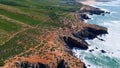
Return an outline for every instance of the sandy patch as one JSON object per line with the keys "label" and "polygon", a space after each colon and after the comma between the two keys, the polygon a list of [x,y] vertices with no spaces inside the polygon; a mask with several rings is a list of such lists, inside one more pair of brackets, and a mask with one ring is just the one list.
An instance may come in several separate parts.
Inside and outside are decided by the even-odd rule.
{"label": "sandy patch", "polygon": [[86,0],[88,1],[80,2],[87,5],[97,4],[95,3],[98,3],[94,0]]}

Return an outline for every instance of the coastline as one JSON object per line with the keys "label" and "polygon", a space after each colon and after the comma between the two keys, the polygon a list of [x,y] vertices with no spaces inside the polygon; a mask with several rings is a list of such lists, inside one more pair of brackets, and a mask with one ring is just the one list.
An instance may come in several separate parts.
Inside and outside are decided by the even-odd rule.
{"label": "coastline", "polygon": [[[80,58],[84,60],[83,61],[88,65],[88,68],[99,68],[97,67],[104,68],[119,68],[120,66],[119,61],[120,63],[119,59],[120,59],[118,55],[119,55],[120,52],[118,51],[119,45],[118,41],[119,41],[119,40],[118,36],[119,37],[118,33],[119,35],[119,24],[120,26],[119,21],[120,23],[119,12],[120,10],[118,9],[116,9],[120,6],[120,2],[119,2],[120,0],[116,1],[108,2],[102,2],[98,4],[95,4],[96,7],[98,7],[106,9],[110,11],[111,13],[111,14],[103,16],[99,16],[95,15],[93,16],[93,20],[89,20],[89,21],[91,24],[95,24],[107,27],[109,30],[108,29],[109,34],[105,36],[101,37],[106,40],[104,41],[106,42],[102,42],[97,39],[92,40],[88,40],[88,44],[89,43],[92,45],[90,49],[85,52],[83,51],[78,50],[80,49],[76,49],[75,54],[76,52],[77,56],[81,56]],[[107,52],[105,53],[104,54],[99,51],[101,50],[105,50]],[[83,56],[80,55],[83,54],[84,54],[84,58]],[[81,54],[77,54],[77,52],[79,53]],[[117,42],[116,39],[118,39]],[[98,49],[95,48],[97,47]],[[95,60],[92,60],[93,59]],[[113,60],[115,61],[112,61]],[[110,64],[112,65],[109,65]]]}
{"label": "coastline", "polygon": [[[74,14],[76,16],[76,20],[70,22],[69,23],[67,23],[67,19],[64,20],[63,23],[67,23],[67,24],[70,24],[71,23],[72,24],[74,22],[75,25],[71,25],[71,27],[68,28],[68,27],[65,26],[64,28],[55,29],[55,31],[53,31],[52,33],[51,32],[46,34],[45,38],[47,38],[48,40],[45,40],[49,42],[47,43],[50,46],[51,45],[51,42],[56,45],[60,44],[59,47],[61,49],[61,48],[64,48],[61,50],[60,51],[62,51],[62,55],[58,55],[58,54],[61,54],[61,53],[59,53],[59,50],[57,50],[58,54],[54,54],[54,51],[52,54],[56,55],[58,60],[57,62],[58,62],[56,65],[56,66],[58,65],[59,67],[55,67],[55,68],[62,68],[62,66],[66,68],[65,61],[68,64],[69,64],[68,67],[70,67],[70,68],[86,68],[86,66],[85,63],[82,62],[81,60],[77,58],[73,55],[72,51],[73,47],[76,47],[82,50],[87,50],[89,48],[89,46],[92,46],[88,44],[85,40],[86,38],[91,39],[91,40],[97,37],[97,36],[100,36],[104,34],[108,34],[107,29],[106,27],[102,27],[102,26],[94,25],[94,24],[89,24],[84,22],[84,17],[81,16],[81,18],[79,19],[79,14],[85,14],[82,12],[81,11],[84,11],[85,12],[84,10],[86,10],[86,8],[88,8],[86,12],[90,14],[97,14],[97,15],[101,15],[102,13],[106,13],[103,11],[99,9],[97,9],[91,6],[86,6],[86,5],[82,7],[85,7],[85,9],[80,10],[80,13],[77,13],[77,14],[76,13]],[[29,58],[22,58],[20,62],[18,62],[19,65],[23,64],[24,62],[26,64],[29,66],[29,65],[34,63],[34,64],[37,64],[35,63],[36,61],[33,62],[33,61],[28,60],[31,58],[30,56]],[[44,66],[46,66],[47,67],[46,62],[40,62],[44,64]],[[56,38],[59,38],[61,41],[56,40]],[[54,62],[53,63],[55,63],[56,60],[55,60],[55,57],[54,60],[53,60]],[[50,54],[45,52],[49,56],[51,56],[49,55]],[[55,42],[58,42],[58,44],[56,44]],[[71,62],[69,62],[69,59],[71,60]],[[62,56],[62,59],[59,57]],[[93,8],[89,10],[89,8]],[[46,50],[50,52],[49,50]],[[65,55],[65,56],[62,56],[62,55]],[[34,56],[31,57],[34,58]],[[77,62],[74,62],[74,61],[77,61]],[[49,64],[48,64],[48,67],[49,67]],[[35,57],[35,59],[37,58]],[[61,65],[61,64],[63,64],[63,65]],[[53,48],[54,46],[52,47]],[[47,57],[50,58],[50,57]],[[38,58],[41,59],[41,58]],[[96,12],[97,11],[97,13]],[[76,21],[76,20],[78,20]],[[69,54],[71,54],[69,55]],[[28,61],[26,62],[26,61]],[[48,35],[49,34],[49,35]],[[72,54],[71,53],[72,53]],[[69,57],[69,58],[68,58]],[[62,62],[62,63],[61,62]],[[60,64],[60,65],[59,65]],[[51,67],[50,68],[51,68]]]}
{"label": "coastline", "polygon": [[[43,49],[40,49],[44,51],[43,52],[43,54],[39,56],[34,55],[26,58],[26,57],[15,58],[18,59],[16,60],[21,59],[20,61],[16,62],[15,60],[14,64],[15,63],[14,65],[18,64],[18,67],[22,65],[24,66],[24,65],[30,66],[31,65],[39,65],[38,63],[38,61],[40,61],[39,64],[40,63],[47,68],[47,67],[54,68],[65,68],[63,67],[67,66],[71,68],[86,68],[85,62],[84,64],[80,59],[79,59],[73,56],[73,54],[71,54],[73,46],[74,47],[76,47],[81,49],[84,50],[88,49],[90,45],[85,41],[86,38],[91,40],[97,37],[98,36],[100,36],[104,34],[108,34],[107,29],[106,27],[98,26],[99,25],[89,24],[84,22],[84,19],[88,18],[87,17],[86,13],[91,15],[95,14],[98,15],[105,14],[106,12],[98,8],[86,5],[84,5],[81,10],[77,13],[73,13],[74,16],[76,17],[74,21],[73,21],[65,19],[63,20],[63,24],[65,23],[67,24],[63,27],[65,28],[58,28],[51,32],[46,32],[46,34],[42,37],[40,38],[44,39],[45,38],[47,42],[48,43],[44,43],[48,46],[43,46]],[[48,59],[52,60],[52,63],[56,65],[49,66],[51,65],[49,60],[46,60]],[[94,1],[94,0],[93,1],[92,3],[91,1],[91,4],[97,3],[95,2]],[[90,4],[89,0],[87,3],[86,1],[86,4]],[[70,24],[70,26],[68,27],[65,26],[67,25]],[[56,58],[53,56],[54,55],[58,58]],[[44,50],[45,49],[48,48],[50,49]],[[30,60],[32,58],[33,58],[32,60],[31,62]],[[54,50],[54,48],[56,48],[55,51]],[[43,57],[47,57],[48,58],[45,58]],[[34,60],[36,60],[37,61],[32,61]],[[39,60],[38,60],[36,59],[41,59]],[[68,61],[71,60],[71,62]],[[64,64],[67,63],[67,65]],[[42,55],[47,55],[45,56]],[[50,58],[52,57],[53,59]],[[52,48],[53,50],[51,50]],[[42,59],[44,58],[44,60]],[[26,67],[22,67],[24,68]],[[68,22],[69,21],[69,24]]]}

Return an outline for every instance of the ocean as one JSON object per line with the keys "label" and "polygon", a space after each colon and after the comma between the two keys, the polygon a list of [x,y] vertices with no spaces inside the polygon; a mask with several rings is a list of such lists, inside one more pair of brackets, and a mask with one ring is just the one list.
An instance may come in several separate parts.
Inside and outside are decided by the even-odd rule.
{"label": "ocean", "polygon": [[[111,12],[110,14],[106,14],[105,16],[100,15],[96,15],[90,16],[93,18],[90,20],[86,20],[89,22],[87,23],[95,24],[107,27],[108,29],[108,33],[110,34],[104,35],[101,37],[99,37],[105,40],[105,41],[98,40],[96,37],[94,40],[85,40],[91,45],[88,50],[82,50],[75,48],[73,50],[75,56],[80,59],[86,64],[87,68],[120,68],[120,0],[114,0],[110,2],[99,2],[91,6],[93,6],[98,7],[106,11],[110,11]],[[101,50],[103,50],[107,53],[102,53]],[[93,50],[91,53],[90,50]]]}

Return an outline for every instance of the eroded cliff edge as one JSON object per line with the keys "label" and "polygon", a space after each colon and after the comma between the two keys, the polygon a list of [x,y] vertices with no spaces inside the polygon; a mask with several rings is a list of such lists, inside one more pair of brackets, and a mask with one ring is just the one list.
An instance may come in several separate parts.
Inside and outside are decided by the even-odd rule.
{"label": "eroded cliff edge", "polygon": [[99,35],[108,34],[107,29],[108,28],[92,24],[86,23],[85,24],[84,19],[86,19],[87,14],[96,14],[100,15],[106,13],[106,12],[101,10],[98,8],[93,7],[85,5],[79,10],[81,11],[73,12],[70,15],[74,17],[74,19],[62,18],[61,24],[65,24],[64,25],[61,29],[61,27],[57,28],[54,28],[53,31],[43,33],[40,37],[40,38],[44,40],[40,41],[41,45],[37,45],[41,47],[37,47],[37,46],[33,49],[31,49],[31,52],[34,52],[34,54],[30,54],[29,56],[24,57],[18,56],[20,55],[14,57],[7,62],[9,63],[6,63],[6,67],[4,68],[86,68],[85,64],[79,59],[74,56],[73,56],[72,52],[72,48],[75,47],[79,48],[83,50],[84,50],[88,49],[90,45],[84,40],[87,39],[93,39],[97,37]]}

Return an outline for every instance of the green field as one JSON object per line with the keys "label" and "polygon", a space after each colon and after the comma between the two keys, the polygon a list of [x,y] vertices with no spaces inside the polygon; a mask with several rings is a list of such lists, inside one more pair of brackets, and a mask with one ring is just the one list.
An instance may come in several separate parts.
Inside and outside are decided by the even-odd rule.
{"label": "green field", "polygon": [[2,29],[8,32],[13,32],[18,31],[23,27],[19,24],[18,24],[8,21],[1,19],[0,20],[0,29]]}
{"label": "green field", "polygon": [[[60,22],[61,18],[63,18],[70,15],[67,14],[78,11],[80,7],[80,5],[75,5],[64,3],[59,0],[25,0],[0,0],[0,65],[1,67],[4,63],[4,61],[27,50],[30,48],[31,48],[38,45],[40,40],[36,37],[42,33],[40,32],[44,32],[44,29],[53,30],[50,28],[62,27],[62,24]],[[3,17],[3,18],[1,17],[2,15]],[[27,27],[30,26],[32,27]],[[70,16],[69,18],[71,18]],[[24,26],[25,25],[27,26]],[[25,29],[27,30],[24,30]]]}
{"label": "green field", "polygon": [[0,61],[5,61],[5,59],[7,59],[11,57],[13,57],[13,56],[25,51],[25,50],[29,50],[28,49],[37,45],[38,45],[39,42],[36,40],[39,40],[35,37],[34,33],[33,35],[31,34],[33,31],[32,32],[26,31],[21,33],[20,33],[10,40],[5,43],[4,45],[0,46]]}

